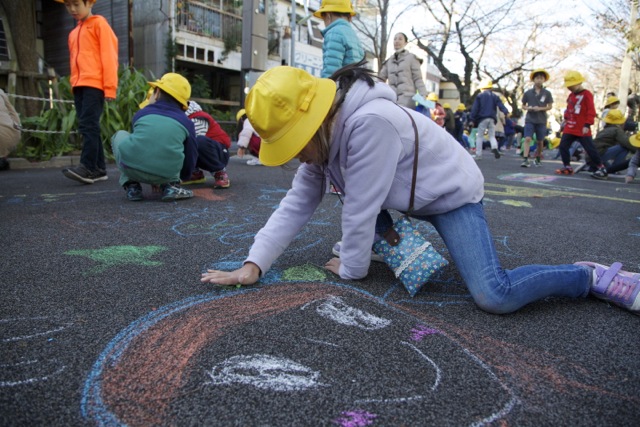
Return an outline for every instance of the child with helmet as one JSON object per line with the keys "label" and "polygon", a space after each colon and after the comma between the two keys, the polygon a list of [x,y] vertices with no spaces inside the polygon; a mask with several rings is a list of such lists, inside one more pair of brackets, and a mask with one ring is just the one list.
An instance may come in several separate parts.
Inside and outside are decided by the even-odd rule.
{"label": "child with helmet", "polygon": [[567,107],[564,114],[564,125],[559,150],[563,164],[562,168],[556,170],[556,174],[573,175],[574,171],[570,163],[570,147],[576,141],[581,144],[590,158],[590,165],[596,169],[590,176],[597,179],[607,179],[608,173],[593,143],[591,128],[595,121],[596,113],[592,93],[583,86],[584,78],[580,72],[571,69],[564,75],[564,83],[570,94],[567,99]]}
{"label": "child with helmet", "polygon": [[[252,285],[265,275],[275,261],[311,219],[325,194],[327,178],[338,185],[345,195],[341,215],[343,240],[339,258],[331,258],[324,267],[344,279],[361,279],[369,273],[372,244],[384,230],[376,230],[376,218],[382,209],[408,210],[412,192],[415,197],[410,217],[430,222],[441,236],[475,303],[485,311],[498,314],[513,312],[531,302],[552,296],[579,298],[592,294],[636,313],[640,312],[640,278],[622,270],[619,262],[608,267],[593,263],[581,263],[562,265],[529,265],[507,270],[501,268],[483,207],[484,181],[482,173],[475,162],[459,144],[453,144],[446,131],[416,111],[396,104],[396,93],[387,85],[377,81],[371,72],[354,64],[336,72],[331,79],[316,78],[302,69],[283,66],[273,68],[262,74],[247,96],[245,108],[249,119],[263,140],[259,158],[267,166],[279,166],[296,159],[301,162],[290,189],[257,236],[242,267],[233,271],[208,270],[201,275],[201,282],[223,285]],[[411,189],[414,164],[416,168],[415,192]]]}
{"label": "child with helmet", "polygon": [[313,15],[318,18],[323,19],[325,27],[321,32],[323,36],[323,67],[321,73],[321,77],[329,77],[338,69],[346,65],[360,61],[364,58],[364,50],[355,32],[350,23],[352,18],[356,14],[352,7],[350,0],[323,0],[320,7]]}
{"label": "child with helmet", "polygon": [[191,87],[186,78],[176,73],[166,73],[161,79],[149,83],[153,91],[148,100],[148,105],[136,112],[132,120],[133,133],[122,130],[115,133],[111,139],[112,147],[117,166],[121,172],[120,183],[126,191],[127,199],[131,201],[139,201],[143,199],[142,183],[158,186],[162,192],[162,201],[173,201],[193,197],[193,191],[181,188],[180,181],[189,179],[194,171],[198,157],[198,150],[194,124],[185,114],[191,94]]}
{"label": "child with helmet", "polygon": [[541,166],[542,151],[547,133],[547,112],[552,108],[553,102],[553,98],[551,92],[542,86],[549,78],[549,73],[543,69],[536,69],[530,73],[530,80],[534,83],[534,87],[529,89],[523,94],[522,101],[522,109],[526,111],[524,131],[524,140],[522,150],[522,154],[524,158],[521,167],[530,167],[529,156],[530,144],[533,136],[536,135],[536,154],[534,162],[534,166]]}

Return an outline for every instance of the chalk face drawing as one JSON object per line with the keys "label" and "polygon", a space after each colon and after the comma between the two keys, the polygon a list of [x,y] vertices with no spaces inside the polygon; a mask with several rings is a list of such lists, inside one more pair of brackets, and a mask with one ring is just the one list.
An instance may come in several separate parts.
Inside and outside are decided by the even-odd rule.
{"label": "chalk face drawing", "polygon": [[[518,401],[513,392],[479,359],[435,328],[395,306],[355,288],[340,283],[290,282],[272,280],[261,286],[223,294],[216,292],[194,297],[161,308],[136,321],[114,338],[100,356],[85,383],[81,411],[86,419],[99,425],[179,425],[175,414],[184,414],[193,423],[227,425],[290,425],[313,414],[310,424],[350,426],[395,425],[404,413],[421,413],[431,425],[468,425],[494,419],[508,413]],[[491,394],[491,403],[475,404],[478,392]],[[470,376],[479,387],[474,389],[464,386]],[[286,273],[275,273],[282,279]]]}
{"label": "chalk face drawing", "polygon": [[101,273],[110,268],[130,264],[144,266],[158,266],[163,264],[158,261],[153,261],[149,259],[159,252],[167,250],[167,247],[157,246],[132,246],[127,245],[123,246],[114,246],[97,249],[73,250],[65,252],[66,255],[72,255],[83,256],[99,263],[84,274],[95,273]]}

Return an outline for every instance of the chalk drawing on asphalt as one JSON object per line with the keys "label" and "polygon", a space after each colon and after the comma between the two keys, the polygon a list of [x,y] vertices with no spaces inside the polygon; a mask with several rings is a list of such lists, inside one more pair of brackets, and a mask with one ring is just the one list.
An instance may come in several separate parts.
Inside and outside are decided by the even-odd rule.
{"label": "chalk drawing on asphalt", "polygon": [[162,262],[149,259],[160,252],[167,250],[167,248],[162,246],[137,246],[125,245],[123,246],[113,246],[95,249],[72,250],[64,252],[65,255],[82,256],[90,259],[98,264],[90,269],[84,274],[92,274],[101,273],[111,268],[126,265],[133,265],[153,267],[162,265]]}
{"label": "chalk drawing on asphalt", "polygon": [[48,357],[49,352],[55,345],[56,337],[70,327],[72,323],[59,321],[46,317],[32,317],[0,319],[0,381],[0,387],[10,387],[25,386],[49,380],[66,370],[66,366],[55,357]]}
{"label": "chalk drawing on asphalt", "polygon": [[[513,391],[476,358],[441,331],[395,305],[354,287],[339,283],[295,282],[268,282],[259,286],[222,294],[217,292],[193,297],[158,309],[132,323],[111,341],[96,361],[85,383],[81,408],[86,419],[99,425],[124,424],[176,424],[173,415],[186,410],[200,420],[233,419],[237,425],[251,424],[251,420],[259,419],[266,425],[281,425],[305,418],[309,412],[326,417],[320,424],[334,422],[342,426],[357,425],[348,423],[367,420],[388,426],[399,412],[413,413],[427,405],[434,422],[462,425],[508,413],[518,399]],[[492,394],[493,403],[476,405],[478,389],[459,387],[469,376],[482,385],[481,392]],[[191,400],[200,398],[216,404],[199,405]],[[462,410],[451,411],[452,399]],[[193,407],[205,412],[195,415]]]}
{"label": "chalk drawing on asphalt", "polygon": [[320,373],[289,359],[282,357],[276,357],[265,354],[255,354],[253,355],[237,355],[223,361],[211,369],[208,373],[211,380],[204,384],[211,385],[221,385],[238,384],[249,385],[261,389],[281,392],[290,391],[300,391],[312,388],[327,386],[321,382]]}

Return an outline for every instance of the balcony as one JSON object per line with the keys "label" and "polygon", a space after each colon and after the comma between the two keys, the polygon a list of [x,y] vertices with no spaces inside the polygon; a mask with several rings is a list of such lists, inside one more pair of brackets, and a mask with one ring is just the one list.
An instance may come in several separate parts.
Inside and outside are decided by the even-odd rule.
{"label": "balcony", "polygon": [[[223,40],[226,52],[234,51],[242,44],[242,1],[234,0],[214,0],[190,1],[176,2],[176,28],[180,31],[184,31],[206,37]],[[277,30],[269,29],[269,55],[279,55],[280,34]]]}

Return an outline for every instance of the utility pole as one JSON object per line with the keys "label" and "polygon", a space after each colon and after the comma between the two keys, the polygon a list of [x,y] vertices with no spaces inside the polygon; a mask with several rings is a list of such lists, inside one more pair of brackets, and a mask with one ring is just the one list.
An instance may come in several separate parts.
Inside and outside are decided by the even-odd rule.
{"label": "utility pole", "polygon": [[619,93],[620,104],[619,109],[624,112],[625,112],[627,104],[628,92],[631,74],[631,70],[632,62],[631,53],[633,49],[633,30],[634,32],[637,18],[638,6],[639,5],[638,0],[631,0],[631,6],[629,28],[629,35],[627,39],[627,46],[621,67]]}

